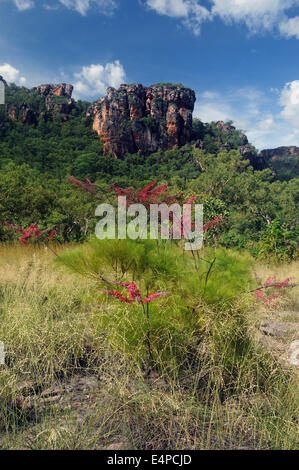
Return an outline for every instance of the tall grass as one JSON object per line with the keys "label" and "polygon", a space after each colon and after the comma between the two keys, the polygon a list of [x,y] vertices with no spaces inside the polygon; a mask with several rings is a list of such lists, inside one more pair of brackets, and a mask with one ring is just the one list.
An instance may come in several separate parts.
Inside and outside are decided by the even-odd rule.
{"label": "tall grass", "polygon": [[[0,366],[0,448],[61,449],[101,449],[117,442],[122,448],[139,449],[297,449],[298,399],[295,374],[286,370],[254,340],[254,331],[258,306],[252,302],[252,296],[241,295],[240,275],[248,288],[253,281],[248,276],[251,264],[245,256],[234,286],[217,296],[213,291],[203,298],[204,284],[196,290],[196,280],[192,274],[192,259],[167,254],[164,264],[148,249],[145,254],[140,247],[134,276],[144,280],[143,288],[150,286],[172,290],[173,295],[151,305],[151,337],[155,359],[150,376],[144,376],[143,362],[146,352],[144,319],[138,305],[123,305],[104,296],[97,274],[121,275],[121,266],[110,263],[107,250],[104,258],[94,258],[90,246],[76,252],[75,273],[54,263],[53,256],[47,249],[1,246],[0,251],[0,340],[4,342],[7,356],[5,366]],[[96,377],[99,383],[88,396],[81,394],[75,401],[41,404],[42,392],[52,387],[66,387],[82,375]],[[220,270],[233,270],[233,263],[241,259],[230,253],[230,267],[224,262],[210,279],[208,286],[225,284]],[[68,254],[64,255],[64,262],[73,264],[75,254],[67,247]],[[30,408],[22,405],[29,395],[33,404]],[[145,267],[149,265],[155,269],[153,277]],[[82,276],[79,272],[89,272],[91,277]],[[233,280],[233,274],[227,280]]]}

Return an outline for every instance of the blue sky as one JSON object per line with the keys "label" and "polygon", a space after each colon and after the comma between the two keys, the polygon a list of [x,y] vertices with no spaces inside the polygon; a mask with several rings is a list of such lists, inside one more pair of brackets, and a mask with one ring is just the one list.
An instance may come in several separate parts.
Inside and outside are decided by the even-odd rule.
{"label": "blue sky", "polygon": [[204,121],[233,119],[236,126],[246,131],[250,141],[260,149],[286,145],[299,145],[299,0],[0,0],[0,73],[7,80],[30,87],[42,83],[69,82],[75,85],[74,98],[94,100],[103,95],[108,86],[118,87],[122,83],[141,83],[148,85],[159,82],[180,82],[194,89],[197,96],[195,115]]}

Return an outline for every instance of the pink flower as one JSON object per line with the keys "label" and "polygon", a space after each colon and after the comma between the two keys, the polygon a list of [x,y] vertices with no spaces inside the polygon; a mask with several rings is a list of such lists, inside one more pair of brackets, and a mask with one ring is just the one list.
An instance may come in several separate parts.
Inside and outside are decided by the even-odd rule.
{"label": "pink flower", "polygon": [[273,296],[266,299],[264,301],[265,304],[269,304],[276,300],[280,298],[280,295],[273,295]]}
{"label": "pink flower", "polygon": [[51,230],[49,234],[49,240],[52,240],[57,233],[57,231],[55,230]]}
{"label": "pink flower", "polygon": [[49,235],[48,238],[49,240],[53,239],[56,234],[56,230],[47,229],[42,231],[39,230],[37,224],[33,224],[26,229],[21,228],[14,226],[14,225],[7,222],[4,222],[7,228],[8,228],[15,231],[15,232],[19,232],[23,234],[22,235],[19,239],[20,242],[25,245],[28,245],[30,240],[33,236],[33,239],[38,241],[41,237],[41,236],[46,234],[47,233],[51,230]]}
{"label": "pink flower", "polygon": [[261,290],[257,290],[255,293],[255,296],[256,300],[260,300],[264,299],[264,294]]}
{"label": "pink flower", "polygon": [[288,285],[292,278],[288,278],[283,281],[279,283],[277,283],[273,286],[277,289],[283,288],[288,286]]}
{"label": "pink flower", "polygon": [[144,303],[149,303],[154,300],[163,296],[165,296],[171,294],[171,292],[159,292],[161,293],[156,293],[150,294],[146,297],[143,300]]}
{"label": "pink flower", "polygon": [[203,228],[204,232],[205,232],[211,229],[212,228],[216,227],[224,218],[222,216],[218,216],[207,223]]}
{"label": "pink flower", "polygon": [[111,290],[106,290],[108,291],[103,291],[107,294],[119,300],[124,303],[132,303],[132,300],[129,299],[125,297],[121,294],[122,293],[117,291]]}
{"label": "pink flower", "polygon": [[276,278],[275,276],[271,277],[268,277],[264,284],[264,287],[268,287],[272,285],[275,282]]}
{"label": "pink flower", "polygon": [[86,192],[88,192],[95,196],[97,198],[95,199],[100,199],[100,197],[96,196],[97,186],[93,184],[92,183],[89,179],[85,179],[85,181],[83,182],[77,179],[73,176],[72,175],[69,179],[69,182],[82,189]]}
{"label": "pink flower", "polygon": [[131,304],[132,302],[149,303],[154,300],[160,297],[165,296],[170,294],[170,292],[165,292],[149,294],[147,297],[143,298],[140,292],[140,290],[135,283],[128,283],[116,281],[108,281],[121,286],[125,288],[128,293],[128,297],[123,296],[121,292],[112,290],[105,291],[105,293],[116,298],[122,302]]}
{"label": "pink flower", "polygon": [[194,204],[195,201],[198,196],[192,195],[194,196],[192,196],[184,203],[187,204]]}

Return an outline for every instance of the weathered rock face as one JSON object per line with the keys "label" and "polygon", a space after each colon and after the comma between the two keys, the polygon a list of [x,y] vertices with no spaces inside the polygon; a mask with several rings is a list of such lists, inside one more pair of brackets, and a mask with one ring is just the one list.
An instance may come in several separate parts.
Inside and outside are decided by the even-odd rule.
{"label": "weathered rock face", "polygon": [[62,83],[60,84],[49,84],[41,85],[33,89],[35,90],[44,98],[46,98],[50,96],[60,96],[65,97],[69,99],[72,97],[73,87],[71,84]]}
{"label": "weathered rock face", "polygon": [[36,108],[32,109],[28,104],[22,103],[21,105],[9,104],[6,105],[6,110],[9,117],[13,120],[21,120],[24,124],[33,125],[37,124],[39,116],[46,120],[53,114],[62,114],[65,120],[69,117],[66,116],[71,113],[75,106],[75,101],[70,97],[72,96],[73,86],[69,84],[61,83],[63,84],[51,84],[41,85],[32,89],[32,91],[39,94],[43,101],[45,110],[42,112]]}
{"label": "weathered rock face", "polygon": [[261,154],[267,165],[279,179],[286,179],[288,180],[299,176],[299,148],[295,146],[291,146],[289,147],[280,147],[275,149],[271,149],[263,150]]}
{"label": "weathered rock face", "polygon": [[72,99],[73,86],[70,84],[63,83],[59,84],[49,84],[41,85],[33,89],[45,100],[45,104],[47,111],[54,113],[69,114],[74,107],[74,102]]}
{"label": "weathered rock face", "polygon": [[171,149],[184,145],[191,141],[192,125],[192,114],[196,98],[193,90],[181,86],[169,85],[156,85],[146,88],[139,84],[133,85],[121,85],[119,89],[108,88],[106,97],[98,100],[88,110],[87,115],[93,119],[93,128],[103,140],[105,154],[111,153],[116,158],[122,158],[125,154],[139,152],[145,156],[160,149],[164,150]]}
{"label": "weathered rock face", "polygon": [[6,109],[9,117],[13,120],[15,121],[19,119],[25,124],[31,125],[35,125],[37,122],[37,114],[25,103],[24,102],[21,106],[11,105],[6,105]]}

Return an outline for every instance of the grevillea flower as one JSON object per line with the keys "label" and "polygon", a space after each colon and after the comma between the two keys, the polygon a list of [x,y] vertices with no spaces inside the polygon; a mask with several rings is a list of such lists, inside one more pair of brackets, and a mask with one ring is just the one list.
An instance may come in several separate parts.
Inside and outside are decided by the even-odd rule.
{"label": "grevillea flower", "polygon": [[103,292],[119,300],[124,303],[129,303],[129,304],[133,302],[132,300],[125,297],[120,292],[113,290],[108,290]]}
{"label": "grevillea flower", "polygon": [[274,277],[268,277],[264,284],[264,287],[268,287],[274,284],[272,283],[275,283],[276,279],[275,275]]}
{"label": "grevillea flower", "polygon": [[56,234],[56,230],[48,229],[41,231],[38,228],[37,224],[35,223],[28,227],[28,229],[20,228],[14,225],[7,222],[4,222],[5,226],[11,230],[22,233],[22,235],[19,239],[20,242],[25,245],[28,245],[31,239],[36,240],[38,241],[42,236],[48,234],[46,233],[50,232],[48,236],[46,239],[52,240]]}
{"label": "grevillea flower", "polygon": [[255,296],[256,300],[260,300],[264,299],[264,294],[261,290],[257,290],[255,293]]}
{"label": "grevillea flower", "polygon": [[69,182],[82,189],[86,192],[88,192],[95,196],[96,199],[100,199],[100,197],[96,195],[97,190],[97,186],[93,184],[92,183],[89,179],[85,179],[85,181],[83,182],[77,179],[73,176],[72,176],[69,178]]}
{"label": "grevillea flower", "polygon": [[[276,289],[280,289],[290,287],[289,284],[292,278],[288,278],[283,281],[279,282],[276,281],[276,276],[272,276],[267,278],[263,285],[262,289],[269,289],[273,288]],[[265,298],[264,294],[261,289],[257,289],[259,290],[256,290],[255,295],[256,300],[263,300],[265,304],[269,304],[276,300],[281,297],[279,296],[281,295],[273,295],[269,297]]]}
{"label": "grevillea flower", "polygon": [[4,222],[4,225],[8,228],[17,232],[25,233],[25,230],[22,228],[20,228],[8,222]]}
{"label": "grevillea flower", "polygon": [[123,287],[127,290],[128,296],[129,297],[125,297],[121,292],[113,290],[108,290],[103,292],[105,293],[121,301],[121,302],[130,304],[134,302],[149,303],[154,300],[160,297],[165,296],[170,294],[170,292],[164,292],[149,294],[147,297],[143,298],[142,297],[140,290],[135,283],[127,283],[115,281],[108,281],[110,282],[119,285]]}
{"label": "grevillea flower", "polygon": [[270,297],[265,299],[264,302],[265,304],[269,304],[280,298],[280,295],[274,295]]}
{"label": "grevillea flower", "polygon": [[205,232],[211,229],[212,228],[216,227],[220,222],[224,220],[225,219],[221,216],[218,216],[207,223],[203,228],[204,232]]}
{"label": "grevillea flower", "polygon": [[184,203],[187,204],[192,204],[190,205],[194,204],[195,201],[198,196],[192,195],[194,196],[192,196]]}
{"label": "grevillea flower", "polygon": [[156,299],[170,294],[170,292],[159,292],[161,293],[156,293],[150,294],[146,297],[143,300],[144,303],[149,303],[154,300]]}
{"label": "grevillea flower", "polygon": [[52,240],[54,237],[55,235],[56,237],[57,231],[55,230],[51,230],[49,234],[49,240]]}
{"label": "grevillea flower", "polygon": [[274,287],[276,288],[274,289],[278,289],[288,287],[289,284],[292,278],[289,278],[285,279],[285,280],[281,282],[275,283]]}
{"label": "grevillea flower", "polygon": [[171,196],[167,193],[164,192],[167,190],[167,186],[166,184],[156,187],[157,181],[153,181],[152,183],[148,185],[144,188],[140,190],[134,190],[130,188],[121,188],[115,183],[110,186],[109,190],[114,190],[117,196],[126,196],[126,201],[127,207],[133,204],[139,203],[149,207],[151,203],[152,204],[156,204],[159,196],[164,193],[163,202],[169,205],[177,201],[180,196]]}

